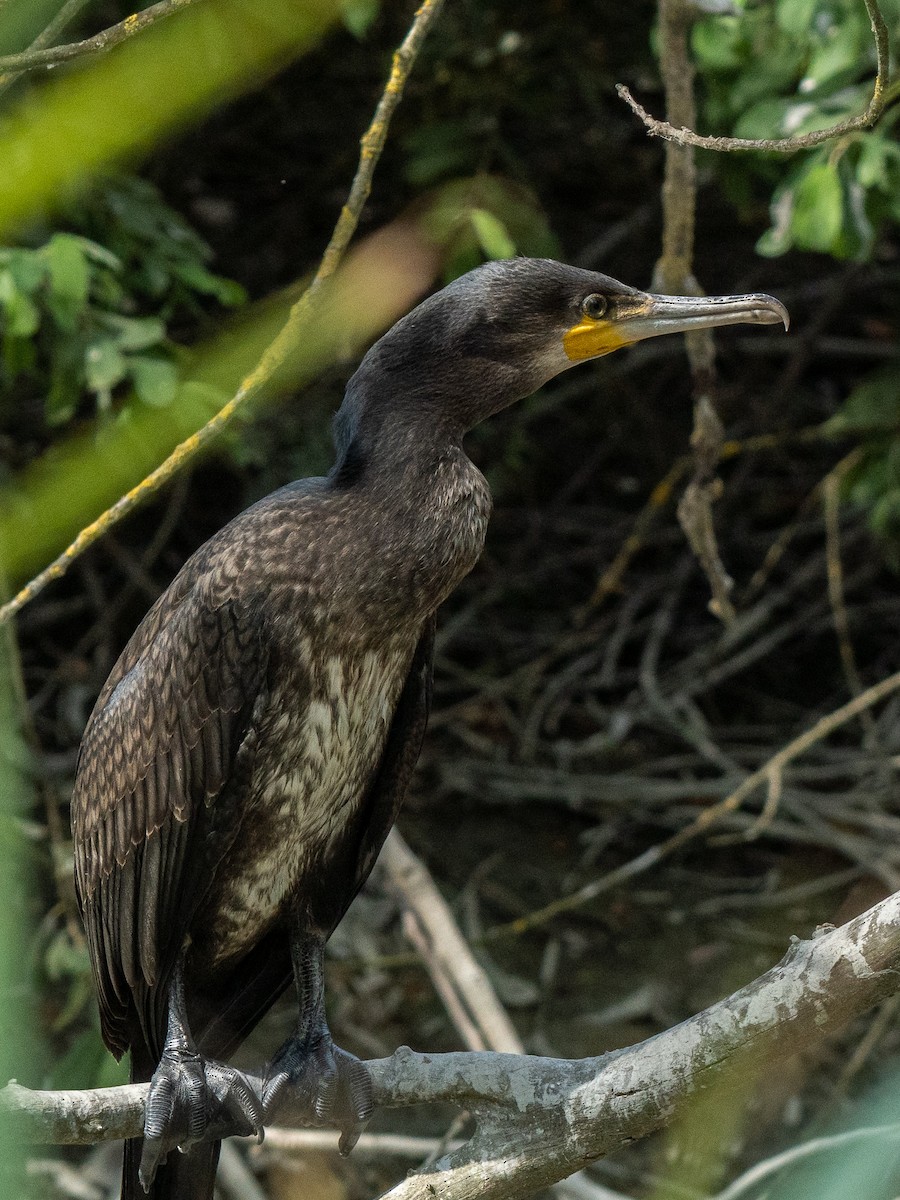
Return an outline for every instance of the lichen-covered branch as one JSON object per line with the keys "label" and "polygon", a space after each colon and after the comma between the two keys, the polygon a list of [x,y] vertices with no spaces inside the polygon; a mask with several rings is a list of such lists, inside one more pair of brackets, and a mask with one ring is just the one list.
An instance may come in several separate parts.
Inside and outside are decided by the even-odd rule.
{"label": "lichen-covered branch", "polygon": [[[734,1072],[757,1073],[814,1044],[900,988],[900,892],[839,929],[823,929],[808,941],[795,941],[780,964],[724,1000],[648,1041],[597,1059],[566,1060],[493,1053],[419,1054],[403,1047],[388,1059],[370,1061],[377,1106],[390,1107],[441,1101],[463,1105],[477,1117],[477,1129],[471,1140],[421,1171],[410,1175],[388,1193],[390,1200],[427,1200],[436,1193],[444,1200],[504,1200],[549,1185],[623,1145],[668,1123],[698,1089],[718,1086]],[[0,1095],[0,1105],[23,1139],[35,1142],[89,1143],[106,1138],[140,1135],[146,1084],[81,1092],[38,1092],[10,1084]]]}
{"label": "lichen-covered branch", "polygon": [[17,75],[42,67],[52,66],[108,50],[136,35],[156,22],[198,2],[198,0],[160,0],[148,8],[130,15],[123,20],[82,41],[56,46],[37,44],[25,51],[0,57],[0,73]]}

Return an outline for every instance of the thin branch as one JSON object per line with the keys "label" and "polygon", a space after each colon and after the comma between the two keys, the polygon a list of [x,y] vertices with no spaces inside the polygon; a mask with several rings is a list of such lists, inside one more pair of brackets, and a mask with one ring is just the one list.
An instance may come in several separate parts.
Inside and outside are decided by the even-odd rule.
{"label": "thin branch", "polygon": [[[151,25],[198,2],[198,0],[161,0],[139,13],[131,14],[120,22],[85,40],[54,47],[34,48],[15,54],[0,56],[0,72],[18,75],[37,68],[51,66],[108,50],[143,31]],[[0,76],[0,84],[5,83],[4,77]]]}
{"label": "thin branch", "polygon": [[877,61],[877,71],[870,102],[864,112],[827,128],[787,138],[759,139],[708,136],[697,134],[691,128],[656,119],[639,104],[625,85],[616,85],[616,91],[646,126],[648,134],[682,145],[724,152],[748,150],[789,153],[814,147],[844,134],[873,127],[884,111],[891,98],[888,88],[890,65],[889,33],[876,0],[864,0],[869,17],[874,39]]}
{"label": "thin branch", "polygon": [[[736,614],[729,596],[734,583],[723,565],[716,537],[713,506],[723,490],[716,468],[725,438],[724,428],[716,410],[715,346],[712,329],[689,332],[684,339],[691,372],[694,417],[692,434],[693,474],[679,502],[677,516],[694,555],[706,575],[711,590],[710,609],[722,622],[731,623]],[[662,252],[654,273],[654,288],[672,294],[699,293],[701,289],[693,273],[693,261],[697,183],[693,147],[668,141],[665,147],[665,172],[662,190],[663,224]],[[689,47],[689,32],[696,14],[681,0],[659,0],[659,56],[669,121],[688,126],[695,124],[694,69]]]}
{"label": "thin branch", "polygon": [[861,692],[846,704],[823,717],[810,728],[790,742],[752,773],[725,798],[701,812],[696,819],[662,842],[650,847],[632,859],[579,889],[521,917],[489,929],[483,937],[490,940],[511,934],[518,935],[541,926],[560,915],[578,908],[650,869],[699,835],[706,832],[724,816],[737,810],[754,791],[765,784],[778,788],[777,780],[788,764],[839,728],[893,693],[900,690],[900,671]]}
{"label": "thin branch", "polygon": [[466,1045],[472,1050],[489,1049],[502,1052],[523,1053],[524,1048],[516,1030],[499,1000],[490,980],[476,959],[425,865],[410,849],[395,828],[387,839],[379,861],[387,877],[388,889],[398,897],[404,910],[404,931],[425,962],[437,990]]}
{"label": "thin branch", "polygon": [[[46,27],[35,38],[29,46],[26,53],[37,51],[53,44],[67,26],[73,22],[90,0],[67,0]],[[0,97],[26,72],[22,71],[11,72],[0,73]]]}
{"label": "thin branch", "polygon": [[856,1129],[808,1140],[769,1158],[749,1169],[716,1196],[712,1200],[737,1200],[765,1179],[791,1165],[811,1156],[875,1138],[900,1140],[900,1125],[894,1124]]}
{"label": "thin branch", "polygon": [[[778,965],[723,1001],[647,1041],[600,1058],[565,1060],[493,1053],[419,1054],[403,1047],[389,1058],[369,1062],[377,1106],[396,1107],[426,1102],[447,1102],[466,1107],[476,1116],[477,1129],[470,1141],[402,1181],[388,1193],[390,1200],[426,1200],[438,1193],[442,1200],[506,1200],[554,1183],[594,1160],[671,1122],[700,1088],[717,1087],[736,1077],[749,1079],[786,1055],[816,1044],[900,987],[900,892],[839,929],[822,930],[809,941],[795,942]],[[146,1084],[81,1092],[33,1092],[12,1083],[0,1095],[0,1102],[17,1136],[29,1142],[81,1143],[140,1134]]]}
{"label": "thin branch", "polygon": [[[359,163],[351,190],[311,284],[291,310],[284,326],[235,394],[209,422],[175,448],[166,460],[83,530],[67,548],[0,609],[0,625],[9,620],[49,584],[64,575],[71,563],[122,519],[155,493],[224,429],[248,400],[259,395],[301,342],[312,312],[312,298],[326,281],[334,276],[358,223],[386,137],[389,121],[400,99],[424,39],[440,12],[445,0],[424,0],[401,46],[394,55],[391,73],[369,128],[362,139]],[[183,5],[193,0],[176,0]]]}

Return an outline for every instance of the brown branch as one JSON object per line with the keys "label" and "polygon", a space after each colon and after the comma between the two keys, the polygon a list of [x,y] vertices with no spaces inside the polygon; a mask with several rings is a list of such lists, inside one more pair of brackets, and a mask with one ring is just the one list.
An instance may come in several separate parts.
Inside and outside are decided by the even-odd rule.
{"label": "brown branch", "polygon": [[404,911],[404,931],[426,964],[436,989],[464,1042],[470,1049],[522,1053],[524,1048],[516,1030],[498,998],[489,978],[476,959],[425,865],[411,850],[395,828],[386,841],[379,862],[385,874],[388,888],[399,900]]}
{"label": "brown branch", "polygon": [[[685,338],[691,373],[694,402],[694,426],[691,439],[694,471],[677,508],[679,521],[694,554],[709,581],[711,591],[710,610],[724,622],[733,621],[735,612],[729,596],[734,584],[723,566],[715,533],[713,506],[723,489],[715,471],[724,441],[724,429],[715,408],[715,351],[712,329],[689,332]],[[697,293],[701,290],[693,273],[693,257],[696,199],[696,173],[693,148],[670,141],[665,145],[665,172],[662,190],[663,226],[663,249],[654,274],[654,288],[670,294]],[[695,124],[694,69],[689,50],[689,30],[696,14],[681,0],[659,0],[659,55],[669,121],[688,126]]]}
{"label": "brown branch", "polygon": [[701,812],[694,821],[678,830],[675,834],[575,891],[523,916],[491,928],[484,935],[485,941],[510,935],[521,935],[587,903],[654,867],[688,842],[710,829],[723,817],[737,810],[756,789],[768,784],[777,793],[780,777],[788,764],[851,720],[900,689],[900,671],[866,689],[846,704],[819,719],[807,730],[791,741],[748,776],[725,798]]}
{"label": "brown branch", "polygon": [[[581,1167],[672,1121],[699,1089],[719,1086],[736,1077],[749,1077],[785,1056],[817,1044],[900,987],[900,897],[897,893],[840,929],[822,929],[808,942],[795,941],[781,963],[734,994],[650,1040],[601,1058],[566,1060],[493,1053],[419,1054],[403,1047],[391,1057],[370,1062],[377,1106],[388,1107],[443,1101],[466,1107],[476,1115],[477,1129],[470,1141],[400,1182],[387,1196],[392,1200],[427,1200],[437,1194],[444,1200],[507,1200],[552,1184]],[[0,1102],[18,1138],[29,1142],[84,1143],[140,1134],[147,1084],[80,1092],[38,1092],[10,1084],[0,1095]]]}
{"label": "brown branch", "polygon": [[[121,520],[156,492],[224,429],[249,399],[258,397],[308,333],[313,311],[312,298],[326,281],[334,275],[358,223],[386,137],[389,122],[402,94],[424,38],[442,9],[444,0],[424,0],[403,42],[394,57],[391,73],[369,128],[362,139],[358,168],[348,197],[310,287],[292,308],[285,324],[236,393],[208,423],[176,447],[166,460],[83,530],[67,548],[0,609],[0,625],[9,620],[51,582],[65,574],[72,562]],[[176,0],[183,5],[194,0]]]}
{"label": "brown branch", "polygon": [[887,27],[876,0],[864,0],[869,17],[876,49],[877,71],[870,102],[863,113],[840,122],[828,128],[786,138],[759,139],[707,136],[698,134],[686,123],[675,124],[672,120],[660,121],[644,109],[625,85],[616,85],[616,91],[645,125],[648,133],[684,147],[694,147],[723,152],[750,150],[784,153],[790,153],[814,147],[844,134],[873,127],[884,111],[891,98],[888,88],[890,64],[889,36]]}

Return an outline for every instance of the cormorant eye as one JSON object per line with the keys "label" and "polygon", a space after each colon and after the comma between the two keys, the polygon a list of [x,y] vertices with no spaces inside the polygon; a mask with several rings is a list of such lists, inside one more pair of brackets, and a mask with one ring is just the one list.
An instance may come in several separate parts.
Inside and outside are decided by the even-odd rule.
{"label": "cormorant eye", "polygon": [[609,307],[609,303],[606,297],[600,294],[590,294],[582,302],[582,311],[584,315],[594,320],[598,320],[605,316]]}

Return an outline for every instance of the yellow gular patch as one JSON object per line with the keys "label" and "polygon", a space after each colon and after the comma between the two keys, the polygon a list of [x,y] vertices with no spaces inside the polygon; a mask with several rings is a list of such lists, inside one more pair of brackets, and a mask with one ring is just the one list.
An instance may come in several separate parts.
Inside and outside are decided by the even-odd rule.
{"label": "yellow gular patch", "polygon": [[566,354],[571,361],[587,360],[610,353],[631,343],[612,322],[603,320],[598,321],[585,318],[564,333],[563,343]]}

